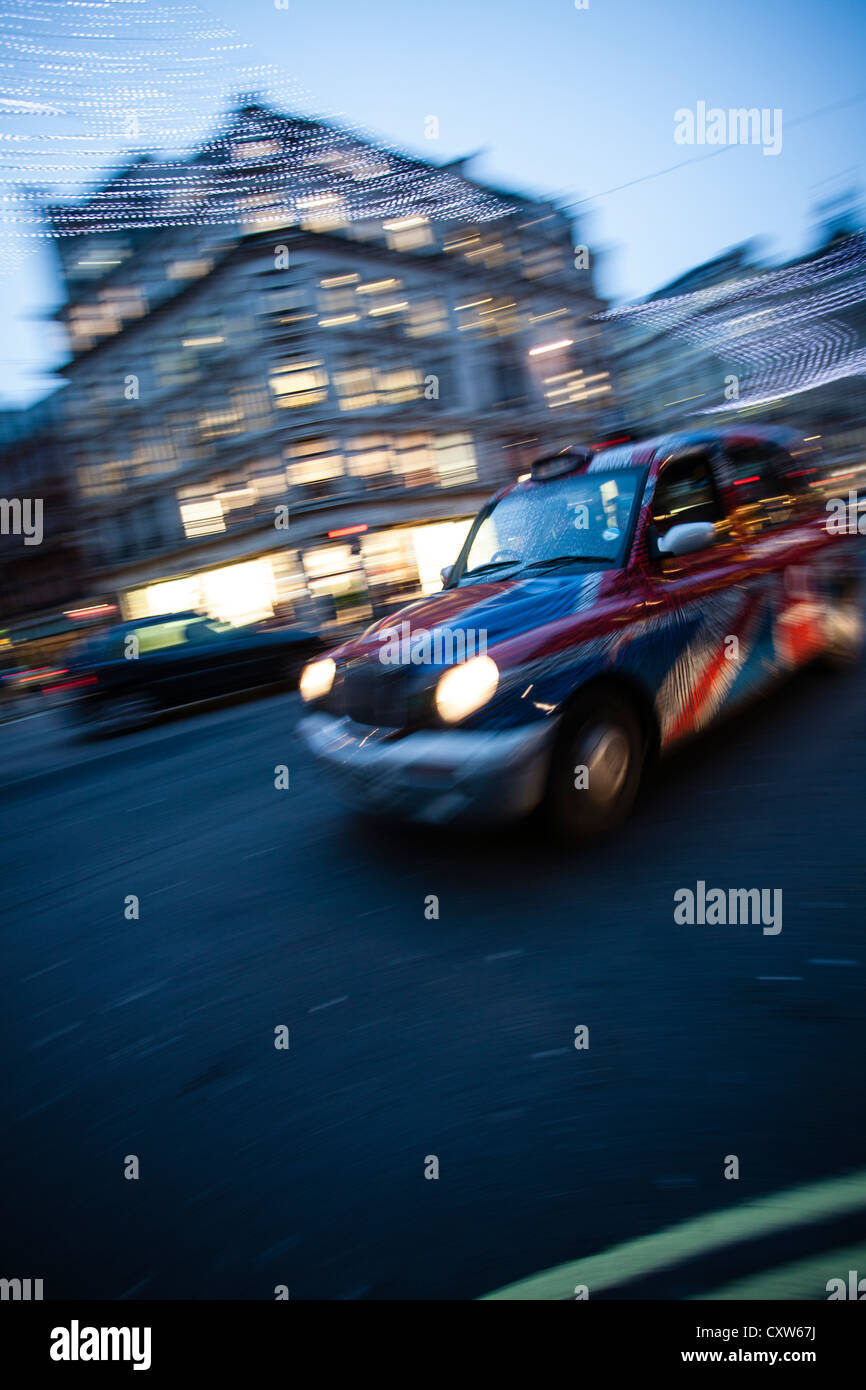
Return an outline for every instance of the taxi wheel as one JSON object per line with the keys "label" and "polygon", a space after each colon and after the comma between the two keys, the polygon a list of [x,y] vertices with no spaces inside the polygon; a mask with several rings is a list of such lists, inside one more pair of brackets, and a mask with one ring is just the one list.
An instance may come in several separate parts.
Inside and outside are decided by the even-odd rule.
{"label": "taxi wheel", "polygon": [[553,751],[545,801],[546,816],[559,836],[571,841],[578,841],[611,831],[626,817],[634,802],[640,785],[645,755],[645,740],[635,711],[626,699],[612,693],[589,698],[572,709],[567,716]]}
{"label": "taxi wheel", "polygon": [[106,735],[118,734],[132,731],[150,723],[156,716],[156,704],[148,694],[131,694],[115,696],[103,706],[99,716],[99,733]]}

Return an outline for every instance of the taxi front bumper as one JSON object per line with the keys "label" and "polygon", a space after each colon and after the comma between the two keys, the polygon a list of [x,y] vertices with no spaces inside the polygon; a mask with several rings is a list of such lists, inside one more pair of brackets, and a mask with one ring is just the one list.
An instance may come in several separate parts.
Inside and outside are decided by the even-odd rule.
{"label": "taxi front bumper", "polygon": [[557,720],[502,731],[426,730],[395,736],[394,731],[368,727],[345,718],[314,712],[300,721],[299,732],[314,756],[350,801],[366,810],[433,824],[453,822],[494,823],[517,819],[532,812],[543,796]]}

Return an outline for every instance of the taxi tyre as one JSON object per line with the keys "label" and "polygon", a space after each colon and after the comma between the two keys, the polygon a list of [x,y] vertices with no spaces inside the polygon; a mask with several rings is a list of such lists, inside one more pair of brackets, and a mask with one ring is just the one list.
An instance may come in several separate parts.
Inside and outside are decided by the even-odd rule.
{"label": "taxi tyre", "polygon": [[109,736],[130,732],[149,725],[154,721],[158,713],[157,703],[150,695],[143,693],[129,693],[115,695],[103,703],[93,727],[95,732],[102,736]]}
{"label": "taxi tyre", "polygon": [[646,758],[647,743],[637,711],[627,697],[617,692],[598,690],[578,698],[566,714],[552,752],[542,811],[548,823],[561,840],[579,842],[611,831],[622,822],[631,810],[640,787]]}

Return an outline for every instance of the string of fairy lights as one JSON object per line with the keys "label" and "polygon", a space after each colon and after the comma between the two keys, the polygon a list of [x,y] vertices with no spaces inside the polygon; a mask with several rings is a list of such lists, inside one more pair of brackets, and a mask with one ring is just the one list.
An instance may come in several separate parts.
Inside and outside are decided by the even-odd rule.
{"label": "string of fairy lights", "polygon": [[503,199],[459,176],[370,141],[356,127],[287,114],[309,108],[309,98],[277,67],[252,63],[250,46],[195,6],[141,0],[4,0],[0,4],[0,156],[0,225],[19,245],[42,238],[176,226],[253,225],[336,219],[346,222],[426,216],[444,220],[484,221],[514,210]]}
{"label": "string of fairy lights", "polygon": [[612,309],[598,316],[602,320],[634,325],[644,331],[671,335],[690,347],[735,366],[741,378],[737,397],[696,412],[702,414],[728,414],[777,401],[836,381],[866,375],[866,354],[851,324],[835,316],[851,310],[862,312],[866,299],[866,234],[856,233],[811,259],[688,292]]}
{"label": "string of fairy lights", "polygon": [[[309,225],[426,218],[478,223],[513,212],[515,205],[446,168],[437,168],[373,141],[356,127],[292,113],[311,109],[308,95],[274,65],[254,64],[249,44],[194,5],[146,0],[0,0],[0,266],[14,264],[42,239],[174,227]],[[838,316],[866,299],[866,238],[859,235],[808,261],[686,293],[612,310],[600,318],[679,336],[689,344],[726,360],[737,359],[747,375],[737,399],[714,410],[742,409],[864,371],[864,353]]]}

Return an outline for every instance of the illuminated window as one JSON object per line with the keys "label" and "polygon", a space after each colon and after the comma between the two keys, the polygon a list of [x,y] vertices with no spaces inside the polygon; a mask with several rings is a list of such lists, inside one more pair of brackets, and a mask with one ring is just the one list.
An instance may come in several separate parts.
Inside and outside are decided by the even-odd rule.
{"label": "illuminated window", "polygon": [[347,220],[344,199],[336,193],[321,193],[298,198],[294,205],[301,219],[301,226],[306,230],[322,232],[343,227]]}
{"label": "illuminated window", "polygon": [[479,262],[489,269],[503,267],[515,258],[516,251],[500,239],[484,239],[465,248],[464,253],[467,259],[474,263]]}
{"label": "illuminated window", "polygon": [[269,315],[273,324],[287,325],[313,317],[310,311],[311,306],[310,287],[305,284],[283,284],[269,289],[262,295],[261,306],[264,312]]}
{"label": "illuminated window", "polygon": [[242,409],[236,408],[225,409],[205,412],[199,419],[198,427],[201,438],[208,440],[229,437],[240,433],[244,417]]}
{"label": "illuminated window", "polygon": [[383,369],[378,372],[378,388],[380,399],[383,403],[390,404],[399,403],[415,399],[422,395],[420,374],[415,368],[404,366]]}
{"label": "illuminated window", "polygon": [[213,267],[213,261],[207,257],[197,259],[184,259],[175,261],[169,264],[167,268],[168,278],[174,280],[186,280],[198,278],[207,274]]}
{"label": "illuminated window", "polygon": [[324,277],[319,281],[318,302],[320,315],[331,317],[336,315],[341,317],[347,313],[354,313],[356,305],[355,288],[360,279],[359,275],[352,273]]}
{"label": "illuminated window", "polygon": [[415,555],[422,592],[426,594],[438,592],[441,588],[441,568],[454,563],[470,527],[471,519],[461,521],[435,523],[413,527],[409,532]]}
{"label": "illuminated window", "polygon": [[211,314],[191,317],[186,322],[181,346],[185,349],[207,350],[221,346],[225,341],[225,325],[221,315]]}
{"label": "illuminated window", "polygon": [[340,410],[361,410],[380,404],[396,404],[415,399],[422,395],[421,375],[417,369],[407,366],[386,367],[376,370],[364,364],[360,363],[334,374],[335,382],[340,399]]}
{"label": "illuminated window", "polygon": [[537,279],[552,275],[562,271],[564,264],[563,255],[556,249],[546,247],[539,250],[528,251],[523,258],[523,273],[528,278]]}
{"label": "illuminated window", "polygon": [[282,407],[299,408],[323,402],[328,398],[328,376],[322,361],[309,361],[288,364],[271,372],[270,385],[278,406]]}
{"label": "illuminated window", "polygon": [[354,546],[334,544],[306,552],[302,558],[309,590],[317,599],[324,602],[324,613],[330,620],[351,621],[371,616],[367,595],[367,586],[359,555]]}
{"label": "illuminated window", "polygon": [[409,216],[382,222],[389,248],[398,251],[407,251],[430,245],[433,241],[433,235],[428,219],[422,216]]}
{"label": "illuminated window", "polygon": [[403,284],[399,279],[391,277],[359,284],[356,291],[359,301],[358,306],[361,312],[374,319],[389,319],[406,312],[409,306],[405,297]]}
{"label": "illuminated window", "polygon": [[314,490],[327,487],[334,480],[344,476],[343,458],[335,441],[331,439],[313,439],[298,442],[289,446],[285,453],[287,465],[286,476],[291,485]]}
{"label": "illuminated window", "polygon": [[170,437],[160,430],[139,437],[131,459],[131,467],[136,477],[145,477],[159,476],[173,471],[177,465],[177,460]]}
{"label": "illuminated window", "polygon": [[443,243],[443,251],[452,254],[464,254],[468,251],[479,247],[481,240],[480,235],[477,231],[463,230]]}
{"label": "illuminated window", "polygon": [[611,390],[608,372],[602,372],[585,376],[581,369],[576,369],[544,378],[544,394],[551,409],[566,405],[579,405]]}
{"label": "illuminated window", "polygon": [[386,436],[368,436],[355,439],[349,445],[347,451],[347,464],[349,474],[356,477],[362,477],[369,481],[376,478],[391,482],[392,453],[390,439]]}
{"label": "illuminated window", "polygon": [[169,387],[193,383],[199,377],[200,369],[198,361],[194,353],[173,349],[154,352],[153,368],[159,387]]}
{"label": "illuminated window", "polygon": [[78,469],[77,475],[82,492],[87,496],[98,496],[116,494],[124,489],[123,466],[118,462],[83,465]]}
{"label": "illuminated window", "polygon": [[458,486],[477,480],[477,462],[472,437],[467,433],[436,437],[435,443],[437,472],[441,486]]}
{"label": "illuminated window", "polygon": [[214,618],[237,624],[252,622],[273,615],[276,592],[273,561],[264,558],[223,567],[178,579],[157,582],[144,588],[128,591],[124,597],[124,609],[134,618],[193,609],[209,613]]}
{"label": "illuminated window", "polygon": [[218,493],[216,498],[225,516],[233,511],[250,511],[254,506],[256,499],[256,492],[254,488],[243,482],[237,486]]}
{"label": "illuminated window", "polygon": [[131,250],[128,240],[115,238],[105,233],[101,233],[92,240],[88,238],[84,243],[86,249],[70,270],[70,278],[82,279],[87,278],[99,278],[107,273],[130,256]]}
{"label": "illuminated window", "polygon": [[212,498],[205,501],[180,503],[180,513],[185,535],[190,538],[226,531],[226,527],[221,504],[217,498]]}
{"label": "illuminated window", "polygon": [[469,297],[457,305],[458,325],[461,332],[475,332],[485,337],[504,337],[518,332],[521,326],[520,312],[516,301],[482,295]]}
{"label": "illuminated window", "polygon": [[394,528],[385,531],[368,533],[361,537],[361,546],[364,559],[364,570],[372,590],[390,591],[418,590],[418,574],[409,528]]}
{"label": "illuminated window", "polygon": [[410,337],[422,337],[434,335],[447,331],[449,324],[448,308],[444,300],[437,297],[430,297],[409,302],[409,320],[406,331]]}
{"label": "illuminated window", "polygon": [[438,476],[432,436],[428,434],[416,434],[399,437],[395,442],[394,472],[402,476],[407,486],[435,486],[438,481]]}
{"label": "illuminated window", "polygon": [[340,409],[344,411],[359,410],[375,406],[378,401],[375,374],[371,368],[361,366],[334,373],[334,378],[339,398]]}

